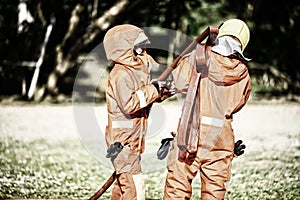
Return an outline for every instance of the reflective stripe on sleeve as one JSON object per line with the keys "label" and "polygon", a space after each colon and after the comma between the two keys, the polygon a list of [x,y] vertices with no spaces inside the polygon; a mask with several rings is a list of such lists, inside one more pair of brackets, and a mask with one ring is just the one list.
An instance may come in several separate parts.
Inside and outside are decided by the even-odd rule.
{"label": "reflective stripe on sleeve", "polygon": [[210,117],[204,116],[202,116],[201,121],[202,124],[210,125],[212,126],[223,127],[224,123],[224,121],[220,119]]}
{"label": "reflective stripe on sleeve", "polygon": [[141,90],[139,90],[135,93],[137,93],[140,103],[140,108],[143,108],[147,106],[146,100],[144,94]]}

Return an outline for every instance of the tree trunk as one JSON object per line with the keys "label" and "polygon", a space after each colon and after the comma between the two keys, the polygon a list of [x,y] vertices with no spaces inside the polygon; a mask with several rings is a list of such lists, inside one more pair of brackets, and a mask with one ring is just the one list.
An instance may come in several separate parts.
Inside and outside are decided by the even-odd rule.
{"label": "tree trunk", "polygon": [[51,94],[57,94],[58,91],[57,84],[58,79],[66,73],[66,71],[72,67],[74,63],[74,59],[76,59],[81,49],[85,47],[94,42],[95,38],[101,34],[102,32],[107,30],[113,22],[119,13],[120,13],[124,10],[129,3],[129,0],[121,0],[117,2],[116,1],[115,5],[108,10],[100,17],[91,22],[91,24],[84,35],[76,40],[73,44],[68,51],[63,51],[65,47],[65,41],[72,37],[76,30],[76,28],[80,20],[80,13],[82,12],[82,8],[80,4],[76,5],[74,9],[71,16],[67,33],[62,43],[57,46],[56,65],[55,69],[50,73],[47,83],[47,91]]}

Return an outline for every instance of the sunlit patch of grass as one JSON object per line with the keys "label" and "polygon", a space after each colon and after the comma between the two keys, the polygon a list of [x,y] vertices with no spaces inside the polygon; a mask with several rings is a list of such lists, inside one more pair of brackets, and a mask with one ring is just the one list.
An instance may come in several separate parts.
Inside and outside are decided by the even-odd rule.
{"label": "sunlit patch of grass", "polygon": [[233,162],[232,176],[231,181],[227,184],[228,189],[226,199],[292,199],[300,199],[300,178],[299,174],[300,168],[299,152],[295,147],[284,151],[276,151],[276,149],[267,151],[257,152],[251,152],[242,156]]}
{"label": "sunlit patch of grass", "polygon": [[[45,140],[34,140],[29,142],[25,142],[11,138],[1,138],[0,143],[0,198],[20,197],[25,198],[74,198],[87,199],[94,194],[112,173],[112,169],[105,166],[88,154],[79,141],[50,142]],[[227,191],[225,200],[270,199],[300,199],[300,182],[299,172],[300,168],[299,151],[296,147],[282,151],[270,150],[248,152],[233,161],[231,181],[227,183]],[[147,199],[162,199],[166,173],[166,168],[146,173],[145,174],[145,179],[147,190]],[[198,178],[193,181],[193,195],[192,199],[199,199],[200,193],[200,180]],[[109,199],[111,192],[111,188],[100,198],[103,199]]]}
{"label": "sunlit patch of grass", "polygon": [[[27,142],[27,143],[17,140],[9,138],[1,139],[0,148],[0,198],[6,197],[39,198],[89,198],[103,183],[103,181],[113,172],[110,168],[108,169],[88,154],[82,146],[80,142],[76,141],[69,141],[57,143],[53,143],[43,140]],[[110,194],[105,194],[107,196]]]}

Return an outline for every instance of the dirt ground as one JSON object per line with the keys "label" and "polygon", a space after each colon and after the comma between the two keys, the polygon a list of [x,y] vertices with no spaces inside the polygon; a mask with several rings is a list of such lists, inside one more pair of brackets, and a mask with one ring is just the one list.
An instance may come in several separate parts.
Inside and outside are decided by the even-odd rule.
{"label": "dirt ground", "polygon": [[[78,123],[85,123],[74,120],[75,116],[82,114],[79,109],[83,110],[90,106],[94,112],[93,120],[96,121],[100,132],[104,133],[107,117],[105,105],[76,105],[68,104],[64,105],[42,104],[14,104],[0,105],[0,137],[10,136],[25,140],[41,139],[52,140],[63,140],[67,139],[82,140],[82,135],[78,127]],[[300,104],[292,103],[249,103],[242,110],[235,115],[233,125],[236,136],[236,139],[241,139],[247,144],[247,151],[262,149],[276,148],[277,150],[289,148],[291,146],[300,146]],[[176,128],[181,109],[179,103],[163,103],[152,108],[147,141],[150,149],[146,149],[146,152],[151,150],[151,143],[159,143],[161,138],[170,137],[169,133]]]}

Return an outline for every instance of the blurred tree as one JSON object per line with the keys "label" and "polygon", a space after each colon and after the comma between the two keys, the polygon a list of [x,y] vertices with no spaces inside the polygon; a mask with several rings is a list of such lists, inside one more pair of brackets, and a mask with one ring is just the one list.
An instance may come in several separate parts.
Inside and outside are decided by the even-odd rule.
{"label": "blurred tree", "polygon": [[[72,87],[66,88],[63,81],[71,73],[73,80],[77,70],[76,66],[79,55],[88,52],[101,42],[107,29],[117,24],[129,23],[142,27],[156,26],[179,31],[192,37],[196,36],[209,25],[219,25],[222,21],[234,17],[241,18],[247,22],[251,30],[251,39],[246,52],[254,61],[251,67],[252,75],[257,76],[259,80],[265,80],[260,74],[267,72],[274,75],[273,80],[284,79],[288,86],[280,88],[288,92],[299,93],[300,83],[300,75],[297,64],[297,53],[300,49],[300,38],[296,36],[299,29],[299,1],[295,0],[286,1],[256,0],[237,1],[233,0],[188,0],[184,1],[176,0],[155,0],[151,1],[139,0],[119,0],[103,1],[95,0],[91,1],[85,0],[0,0],[0,94],[20,94],[28,91],[30,84],[23,85],[23,90],[20,86],[25,82],[30,82],[34,71],[32,67],[40,57],[43,42],[48,25],[53,22],[53,28],[45,52],[45,56],[42,63],[35,93],[39,95],[41,99],[48,95],[56,96],[61,93],[71,93]],[[24,2],[27,7],[27,21],[18,22],[20,2]],[[168,38],[170,42],[170,48],[174,48],[176,36]],[[267,80],[256,83],[263,84],[271,81]],[[172,58],[173,54],[163,55]]]}
{"label": "blurred tree", "polygon": [[[256,66],[252,66],[252,72],[258,79],[261,84],[259,86],[273,86],[270,92],[274,94],[284,94],[291,93],[299,95],[300,93],[300,72],[297,60],[300,49],[300,39],[299,35],[300,27],[300,1],[296,0],[285,1],[281,0],[274,1],[270,0],[252,0],[240,1],[228,0],[224,6],[225,10],[232,12],[236,12],[238,18],[244,19],[250,25],[251,33],[251,39],[247,51],[250,57],[254,58]],[[266,92],[266,90],[261,91]]]}

